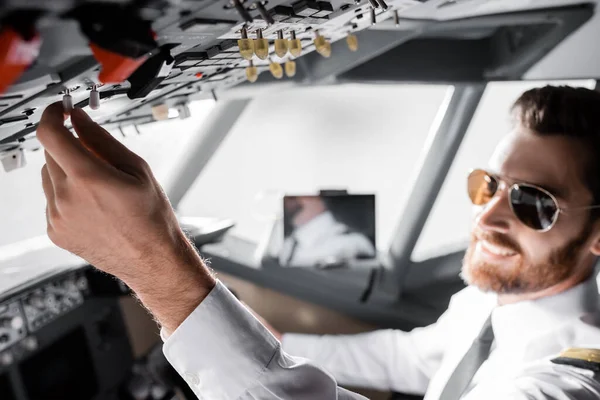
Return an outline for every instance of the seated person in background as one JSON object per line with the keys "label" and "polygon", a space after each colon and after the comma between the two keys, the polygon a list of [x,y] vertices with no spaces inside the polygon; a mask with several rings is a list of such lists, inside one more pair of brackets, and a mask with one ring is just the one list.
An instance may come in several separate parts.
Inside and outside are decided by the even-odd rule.
{"label": "seated person in background", "polygon": [[340,384],[413,394],[425,394],[425,400],[490,399],[599,399],[598,374],[600,364],[592,365],[588,361],[600,360],[600,350],[582,351],[584,361],[567,366],[550,362],[567,347],[590,347],[600,349],[600,300],[595,267],[600,249],[600,93],[588,89],[550,86],[525,92],[513,105],[514,129],[498,146],[487,170],[475,170],[468,175],[468,194],[474,206],[471,241],[463,261],[462,276],[470,286],[454,296],[447,311],[434,324],[408,332],[385,330],[356,335],[324,336],[274,333],[288,354],[306,358],[328,371]]}
{"label": "seated person in background", "polygon": [[323,199],[319,196],[289,196],[284,199],[284,204],[286,223],[291,229],[290,233],[285,239],[279,255],[279,261],[282,266],[312,266],[330,263],[344,262],[360,258],[375,258],[376,250],[368,237],[361,233],[353,230],[348,226],[336,220]]}

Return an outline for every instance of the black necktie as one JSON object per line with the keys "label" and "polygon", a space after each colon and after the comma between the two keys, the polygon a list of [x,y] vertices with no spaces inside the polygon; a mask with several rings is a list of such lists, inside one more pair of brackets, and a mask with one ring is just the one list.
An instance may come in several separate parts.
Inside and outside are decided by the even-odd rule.
{"label": "black necktie", "polygon": [[285,261],[284,266],[289,266],[289,265],[293,258],[298,245],[298,240],[293,236],[292,235],[291,240],[292,242],[288,257],[287,258]]}
{"label": "black necktie", "polygon": [[481,331],[448,380],[438,400],[459,400],[467,387],[478,370],[484,362],[489,356],[492,343],[494,339],[494,335],[490,316],[486,321]]}

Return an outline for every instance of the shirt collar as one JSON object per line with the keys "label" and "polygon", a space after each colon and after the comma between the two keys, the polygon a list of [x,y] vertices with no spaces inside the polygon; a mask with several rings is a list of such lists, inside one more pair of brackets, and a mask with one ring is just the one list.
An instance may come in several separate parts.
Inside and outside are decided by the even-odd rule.
{"label": "shirt collar", "polygon": [[558,294],[534,300],[521,302],[495,307],[492,313],[492,323],[497,346],[506,344],[510,346],[520,343],[526,343],[528,338],[533,338],[562,324],[597,309],[599,296],[596,276],[595,274],[587,280],[572,288]]}
{"label": "shirt collar", "polygon": [[335,227],[337,223],[330,211],[325,211],[303,225],[297,228],[292,234],[300,244],[307,245],[318,240],[319,236],[330,231],[334,227]]}

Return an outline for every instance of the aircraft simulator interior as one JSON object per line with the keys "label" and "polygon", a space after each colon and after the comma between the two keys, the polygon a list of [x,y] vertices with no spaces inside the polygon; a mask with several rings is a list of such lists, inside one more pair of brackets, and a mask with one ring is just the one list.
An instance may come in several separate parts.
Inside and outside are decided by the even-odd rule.
{"label": "aircraft simulator interior", "polygon": [[[600,19],[595,1],[545,0],[526,2],[515,0],[64,0],[42,1],[0,0],[0,204],[2,219],[0,241],[0,399],[9,400],[190,400],[194,397],[161,357],[157,327],[123,284],[52,245],[46,237],[12,239],[28,221],[20,216],[44,212],[38,190],[34,200],[27,190],[38,183],[40,146],[35,132],[45,106],[58,101],[66,108],[80,107],[124,142],[153,129],[152,154],[156,160],[173,164],[163,185],[188,235],[221,278],[243,300],[285,329],[309,332],[351,333],[380,327],[408,329],[433,323],[447,307],[451,295],[465,286],[458,275],[465,246],[436,246],[431,256],[414,257],[414,250],[441,198],[463,201],[446,194],[446,182],[461,163],[462,145],[474,120],[488,118],[482,111],[488,91],[523,84],[567,81],[593,88],[600,77]],[[328,175],[310,164],[350,166],[362,145],[380,159],[415,156],[409,168],[395,170],[383,161],[382,172],[354,173],[343,183],[333,178],[313,184],[302,176]],[[360,125],[362,120],[375,121],[372,130],[384,125],[390,134],[382,137],[369,129],[347,136],[330,134],[340,143],[353,143],[344,156],[318,151],[319,146],[327,146],[329,132],[309,123],[320,118],[321,127]],[[228,215],[198,206],[185,209],[186,198],[200,183],[222,204],[251,203]],[[246,179],[258,164],[266,176],[283,167],[291,177],[285,190],[270,182],[261,186]],[[278,137],[296,125],[315,131],[292,143]],[[318,216],[312,232],[295,226],[299,218],[312,212]],[[189,140],[175,153],[169,150],[179,131],[187,129]],[[412,132],[402,123],[420,115],[426,131]],[[245,229],[242,219],[251,213],[261,221],[261,230]],[[407,399],[401,394],[364,392],[373,399]],[[248,138],[238,153],[229,150],[233,135]],[[402,195],[391,199],[379,186],[385,176],[385,188],[401,187]],[[233,173],[219,178],[216,165],[229,165]],[[341,249],[340,237],[353,244],[353,251]],[[296,238],[303,235],[314,241],[299,247]],[[484,132],[478,132],[474,143],[488,143]],[[394,202],[402,203],[402,212],[389,212]],[[269,165],[270,154],[280,161]],[[505,95],[514,101],[517,91]]]}

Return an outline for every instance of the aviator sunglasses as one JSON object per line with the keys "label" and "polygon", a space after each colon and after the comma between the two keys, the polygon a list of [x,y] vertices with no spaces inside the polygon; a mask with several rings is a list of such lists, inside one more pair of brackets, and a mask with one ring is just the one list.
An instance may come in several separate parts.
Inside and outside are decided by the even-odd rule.
{"label": "aviator sunglasses", "polygon": [[[528,227],[540,232],[547,232],[554,226],[560,213],[565,213],[566,208],[561,208],[555,196],[548,191],[538,186],[526,183],[513,183],[508,190],[508,197],[511,210],[518,220]],[[471,171],[468,177],[468,192],[471,202],[475,205],[481,206],[486,204],[490,201],[500,188],[502,180],[497,176],[480,169],[476,169]],[[587,209],[600,208],[600,205],[571,208],[567,210],[583,210]]]}

